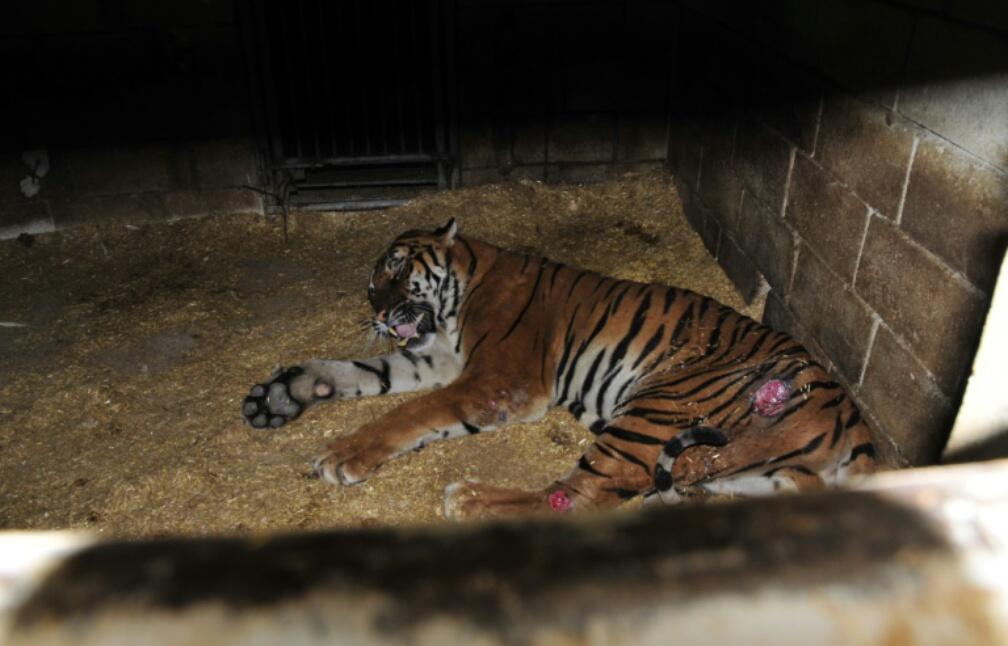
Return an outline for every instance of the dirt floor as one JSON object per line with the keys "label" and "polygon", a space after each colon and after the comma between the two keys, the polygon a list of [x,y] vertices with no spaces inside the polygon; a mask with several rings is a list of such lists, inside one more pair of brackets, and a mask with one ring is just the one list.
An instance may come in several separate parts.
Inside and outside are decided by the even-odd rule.
{"label": "dirt floor", "polygon": [[703,292],[757,317],[744,304],[683,217],[673,186],[661,176],[642,176],[590,187],[547,187],[534,182],[497,185],[428,195],[393,210],[355,214],[292,214],[286,247],[278,221],[254,216],[231,216],[140,225],[105,223],[37,237],[30,246],[11,240],[0,246],[0,528],[86,528],[106,534],[139,536],[405,524],[440,520],[444,485],[465,477],[510,486],[541,487],[569,469],[590,439],[565,411],[554,411],[539,423],[434,445],[389,463],[364,484],[338,489],[310,476],[309,461],[333,435],[348,431],[389,409],[406,396],[363,399],[315,409],[280,431],[253,430],[242,423],[238,408],[250,385],[267,377],[276,364],[289,365],[311,357],[354,358],[375,353],[357,324],[369,315],[364,291],[373,261],[394,235],[408,228],[431,227],[457,216],[464,234],[624,278],[675,284]]}

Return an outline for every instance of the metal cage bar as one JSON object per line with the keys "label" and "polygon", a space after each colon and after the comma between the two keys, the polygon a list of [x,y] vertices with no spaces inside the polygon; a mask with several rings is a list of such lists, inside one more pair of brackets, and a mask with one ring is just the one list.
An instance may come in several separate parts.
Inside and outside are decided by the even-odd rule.
{"label": "metal cage bar", "polygon": [[[446,189],[454,185],[458,142],[454,131],[454,106],[452,34],[454,3],[449,0],[351,0],[334,4],[321,0],[240,0],[249,19],[242,22],[243,38],[249,57],[250,88],[259,131],[262,166],[274,184],[288,183],[294,205],[319,210],[402,202],[402,187]],[[319,187],[390,187],[388,196],[340,199],[311,194]],[[332,177],[343,169],[353,169],[355,178],[361,178],[360,169],[367,169],[371,176],[357,180]],[[403,168],[416,169],[414,177],[403,177]],[[322,180],[313,174],[328,173]]]}

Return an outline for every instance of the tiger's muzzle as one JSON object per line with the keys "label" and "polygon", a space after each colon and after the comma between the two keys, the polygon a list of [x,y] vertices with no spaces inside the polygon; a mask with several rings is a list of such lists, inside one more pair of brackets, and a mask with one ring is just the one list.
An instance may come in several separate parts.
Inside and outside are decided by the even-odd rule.
{"label": "tiger's muzzle", "polygon": [[392,307],[387,313],[383,310],[377,314],[374,320],[374,329],[379,334],[393,339],[398,346],[408,348],[415,348],[426,345],[436,332],[435,316],[432,307],[426,303],[416,303],[408,301],[404,301]]}

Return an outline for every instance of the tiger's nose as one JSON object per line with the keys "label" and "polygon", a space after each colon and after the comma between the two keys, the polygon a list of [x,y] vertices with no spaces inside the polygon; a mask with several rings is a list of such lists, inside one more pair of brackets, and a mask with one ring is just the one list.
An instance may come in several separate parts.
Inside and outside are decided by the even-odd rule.
{"label": "tiger's nose", "polygon": [[376,314],[376,319],[380,322],[385,322],[386,318],[386,311],[387,310],[383,309]]}

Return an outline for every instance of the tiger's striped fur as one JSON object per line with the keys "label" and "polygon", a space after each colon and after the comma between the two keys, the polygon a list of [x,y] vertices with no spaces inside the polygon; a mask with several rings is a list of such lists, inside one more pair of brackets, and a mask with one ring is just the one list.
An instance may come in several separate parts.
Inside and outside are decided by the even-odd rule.
{"label": "tiger's striped fur", "polygon": [[[377,263],[368,289],[377,331],[398,339],[402,347],[389,355],[354,361],[313,360],[275,374],[267,383],[255,385],[243,404],[243,414],[254,427],[279,427],[317,403],[358,396],[433,389],[331,443],[314,464],[327,481],[348,485],[360,482],[389,458],[437,440],[468,435],[539,418],[554,406],[564,406],[596,435],[595,441],[569,474],[540,491],[516,491],[461,481],[446,489],[446,514],[457,517],[493,515],[521,511],[611,506],[642,493],[655,492],[668,503],[684,493],[756,494],[781,488],[801,490],[839,482],[874,469],[874,452],[866,425],[847,393],[796,341],[702,295],[684,289],[614,279],[532,255],[515,253],[457,234],[454,220],[432,232],[409,232],[399,237]],[[770,407],[760,399],[769,386],[777,398]]]}

